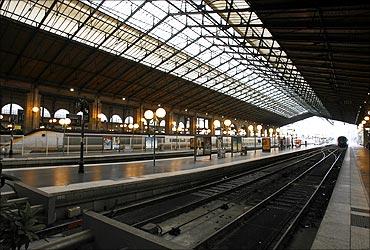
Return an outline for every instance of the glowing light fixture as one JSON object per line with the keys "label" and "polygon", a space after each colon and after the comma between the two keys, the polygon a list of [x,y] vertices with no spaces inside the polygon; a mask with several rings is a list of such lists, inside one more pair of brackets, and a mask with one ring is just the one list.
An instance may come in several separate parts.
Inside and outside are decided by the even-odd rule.
{"label": "glowing light fixture", "polygon": [[36,106],[32,108],[32,112],[36,113],[39,112],[39,107],[36,107]]}
{"label": "glowing light fixture", "polygon": [[257,130],[260,131],[262,130],[262,125],[257,125]]}
{"label": "glowing light fixture", "polygon": [[218,120],[214,120],[213,124],[215,128],[219,128],[221,125],[220,121]]}
{"label": "glowing light fixture", "polygon": [[231,125],[231,121],[228,119],[227,118],[224,122],[224,125],[228,127],[229,126]]}
{"label": "glowing light fixture", "polygon": [[153,111],[151,110],[146,110],[144,113],[144,118],[148,120],[149,120],[153,119],[154,115]]}
{"label": "glowing light fixture", "polygon": [[166,113],[165,109],[161,108],[158,108],[155,113],[156,115],[156,117],[160,118],[164,118],[166,114]]}

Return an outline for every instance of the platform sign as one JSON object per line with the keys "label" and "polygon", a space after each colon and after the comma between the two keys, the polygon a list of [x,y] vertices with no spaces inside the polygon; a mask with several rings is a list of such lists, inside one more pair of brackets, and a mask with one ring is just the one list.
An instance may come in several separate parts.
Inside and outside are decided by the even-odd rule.
{"label": "platform sign", "polygon": [[211,136],[195,136],[193,141],[194,143],[194,161],[196,161],[196,156],[202,156],[209,155],[211,160],[212,147],[211,138]]}
{"label": "platform sign", "polygon": [[[145,149],[153,149],[154,147],[154,137],[146,137],[145,140]],[[158,147],[158,139],[156,136],[156,141],[155,146],[156,150]]]}
{"label": "platform sign", "polygon": [[112,140],[113,146],[112,144],[113,148],[113,149],[118,150],[120,149],[120,138],[118,137],[113,137],[113,142]]}
{"label": "platform sign", "polygon": [[104,150],[111,150],[112,148],[112,136],[104,136],[103,139],[103,146]]}
{"label": "platform sign", "polygon": [[225,151],[226,151],[224,147],[223,140],[222,136],[218,136],[216,139],[217,154],[218,158],[225,158]]}
{"label": "platform sign", "polygon": [[232,136],[232,151],[233,153],[238,152],[242,151],[241,150],[242,143],[242,139],[243,138],[234,136],[233,138]]}
{"label": "platform sign", "polygon": [[206,155],[211,155],[212,151],[211,152],[212,148],[211,150],[212,145],[211,140],[211,136],[207,136],[203,137],[203,146],[204,144],[203,151],[204,151],[203,154]]}
{"label": "platform sign", "polygon": [[271,139],[267,137],[263,137],[265,138],[262,138],[262,152],[271,152]]}

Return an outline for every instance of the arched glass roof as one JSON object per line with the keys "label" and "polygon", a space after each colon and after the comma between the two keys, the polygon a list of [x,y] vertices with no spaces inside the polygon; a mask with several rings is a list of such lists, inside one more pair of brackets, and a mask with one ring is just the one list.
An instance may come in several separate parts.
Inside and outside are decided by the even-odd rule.
{"label": "arched glass roof", "polygon": [[139,0],[111,1],[35,1],[5,1],[1,9],[1,14],[68,38],[135,61],[204,86],[288,118],[309,112],[314,113],[327,113],[320,101],[282,49],[249,6],[244,0],[224,1],[143,1]]}

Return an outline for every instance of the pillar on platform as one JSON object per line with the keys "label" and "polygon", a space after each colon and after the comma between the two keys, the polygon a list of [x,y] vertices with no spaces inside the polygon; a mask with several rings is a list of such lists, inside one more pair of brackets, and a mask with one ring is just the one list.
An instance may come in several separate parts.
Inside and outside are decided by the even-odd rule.
{"label": "pillar on platform", "polygon": [[208,127],[211,131],[210,134],[213,135],[215,134],[215,131],[213,123],[215,119],[213,116],[211,119],[210,117],[208,123]]}
{"label": "pillar on platform", "polygon": [[100,99],[96,97],[92,103],[90,103],[89,114],[89,121],[88,128],[91,130],[99,130],[101,127],[101,121],[99,117],[97,116],[101,113],[102,109],[102,104]]}
{"label": "pillar on platform", "polygon": [[39,93],[39,91],[37,87],[33,87],[29,93],[27,93],[25,109],[24,128],[24,132],[27,133],[34,130],[39,128],[40,124],[40,103],[41,97]]}
{"label": "pillar on platform", "polygon": [[[173,112],[168,112],[168,113],[165,118],[166,122],[165,127],[165,133],[168,134],[174,134],[174,132],[172,130],[173,123],[175,120],[174,116],[175,116]],[[178,124],[175,125],[178,126]]]}
{"label": "pillar on platform", "polygon": [[197,129],[197,117],[196,115],[191,117],[190,128],[190,132],[191,134],[196,135]]}
{"label": "pillar on platform", "polygon": [[145,112],[144,108],[142,104],[141,103],[137,109],[136,107],[136,111],[134,117],[134,123],[140,124],[139,125],[139,129],[138,132],[139,130],[142,134],[144,132],[144,128],[145,126],[142,120],[144,116],[144,112]]}

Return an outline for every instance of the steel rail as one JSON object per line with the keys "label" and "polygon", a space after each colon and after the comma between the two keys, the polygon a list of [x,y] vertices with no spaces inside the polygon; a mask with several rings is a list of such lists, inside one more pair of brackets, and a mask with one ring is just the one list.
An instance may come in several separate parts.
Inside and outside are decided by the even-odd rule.
{"label": "steel rail", "polygon": [[[162,220],[170,217],[184,212],[194,208],[194,207],[198,207],[223,195],[230,193],[264,179],[269,176],[273,175],[295,165],[299,164],[301,162],[311,158],[323,152],[318,153],[310,156],[300,160],[287,165],[282,168],[276,170],[261,176],[249,181],[246,181],[234,187],[228,188],[230,189],[223,190],[208,197],[206,197],[197,201],[192,202],[185,205],[163,213],[158,215],[136,223],[130,226],[136,227],[140,227],[148,223],[158,220]],[[212,210],[216,210],[227,204],[232,202],[225,202],[224,204]],[[179,226],[179,227],[185,225],[189,223],[194,220],[191,220]],[[206,214],[198,215],[199,218]],[[262,170],[263,169],[257,169],[255,172]],[[230,179],[226,179],[226,182],[231,180]],[[212,211],[208,211],[207,214],[211,212]],[[243,179],[243,176],[239,177]],[[162,233],[166,234],[167,232]]]}
{"label": "steel rail", "polygon": [[295,183],[321,163],[326,159],[336,152],[338,150],[335,150],[326,155],[309,168],[288,183],[260,202],[240,215],[235,219],[224,226],[212,234],[208,237],[199,242],[196,246],[193,247],[198,248],[207,248],[209,242],[219,237],[221,233],[224,234],[234,229],[246,219],[250,217],[250,215],[263,206],[268,202],[269,202],[278,195],[280,194]]}
{"label": "steel rail", "polygon": [[336,158],[334,162],[329,169],[320,183],[317,187],[314,192],[304,206],[295,217],[292,221],[289,226],[279,238],[272,248],[274,250],[278,249],[283,241],[285,240],[287,236],[292,230],[296,225],[299,220],[302,216],[308,207],[312,202],[314,198],[317,194],[319,190],[322,186],[331,172],[333,168],[337,163],[344,151],[342,151]]}
{"label": "steel rail", "polygon": [[[272,163],[265,166],[259,167],[237,174],[231,176],[226,179],[219,180],[208,183],[198,186],[181,191],[164,195],[154,198],[150,199],[140,202],[136,202],[133,204],[122,207],[108,211],[102,212],[102,214],[106,216],[113,217],[118,215],[118,213],[126,212],[149,205],[175,197],[179,195],[187,194],[202,189],[210,187],[214,185],[221,184],[241,177],[250,174],[266,169],[270,168],[278,164],[281,164],[288,161],[292,161],[292,157],[287,159],[281,160],[277,162]],[[320,153],[324,149],[319,147],[319,149],[308,152],[301,155],[298,157],[303,157],[307,155]],[[298,161],[295,163],[299,163]]]}

